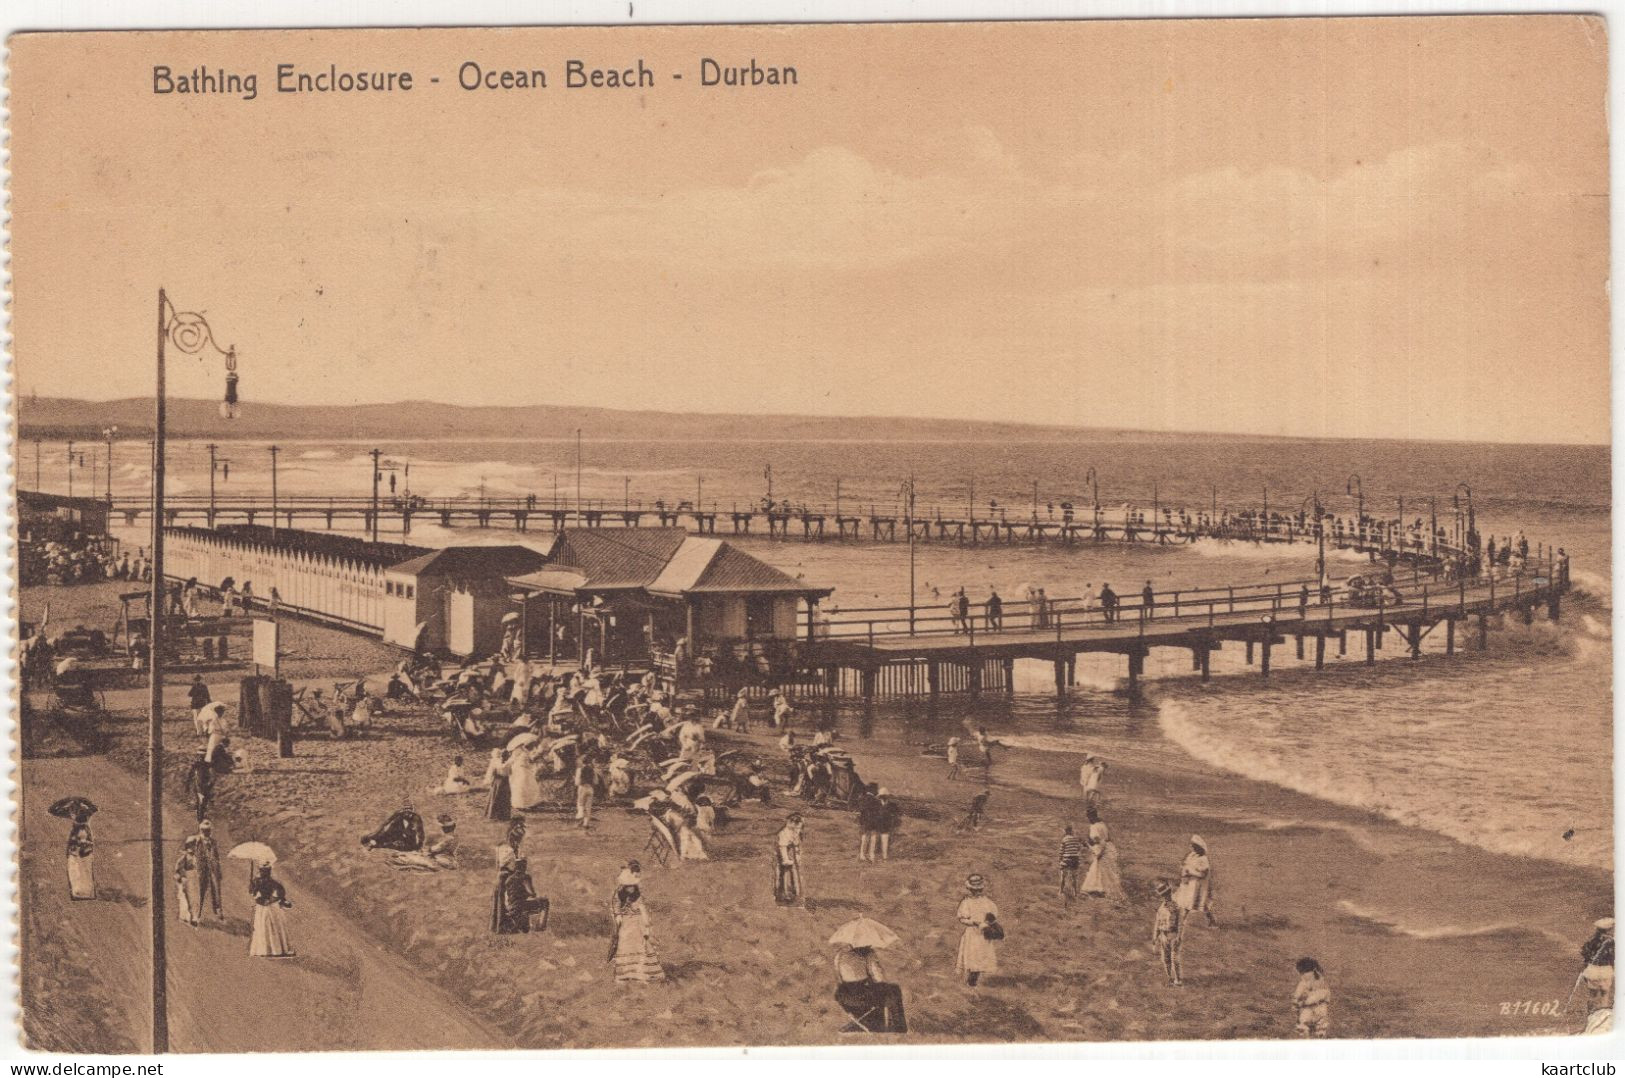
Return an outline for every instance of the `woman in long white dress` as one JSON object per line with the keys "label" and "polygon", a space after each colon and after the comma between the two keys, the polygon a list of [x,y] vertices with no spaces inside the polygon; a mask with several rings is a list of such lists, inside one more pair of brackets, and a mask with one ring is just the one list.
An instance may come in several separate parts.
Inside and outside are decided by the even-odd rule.
{"label": "woman in long white dress", "polygon": [[963,929],[956,958],[956,971],[964,974],[967,984],[976,987],[981,975],[995,973],[998,968],[995,941],[989,938],[989,928],[997,924],[998,908],[985,893],[985,879],[979,874],[973,874],[966,879],[967,896],[959,903],[956,916]]}
{"label": "woman in long white dress", "polygon": [[649,916],[641,898],[640,887],[634,883],[618,886],[612,908],[615,932],[610,957],[617,981],[647,983],[664,981],[666,974],[658,959]]}
{"label": "woman in long white dress", "polygon": [[1093,856],[1093,861],[1081,887],[1082,894],[1097,897],[1103,897],[1111,901],[1120,901],[1126,898],[1122,883],[1117,851],[1111,839],[1109,828],[1092,808],[1086,811],[1090,824],[1088,840]]}
{"label": "woman in long white dress", "polygon": [[91,900],[96,898],[93,865],[94,846],[89,825],[89,812],[76,815],[67,840],[67,873],[70,890],[70,898],[74,900]]}
{"label": "woman in long white dress", "polygon": [[1191,835],[1190,851],[1185,857],[1181,867],[1180,883],[1174,897],[1177,904],[1188,912],[1202,912],[1210,925],[1215,919],[1212,911],[1213,883],[1212,867],[1208,857],[1206,844],[1200,835]]}
{"label": "woman in long white dress", "polygon": [[511,803],[514,810],[532,809],[544,800],[543,789],[537,777],[537,764],[526,746],[512,751],[510,759],[511,769]]}
{"label": "woman in long white dress", "polygon": [[255,904],[249,956],[254,957],[286,957],[295,955],[283,910],[292,908],[292,904],[287,901],[284,886],[271,876],[271,866],[263,865],[250,887],[250,894]]}

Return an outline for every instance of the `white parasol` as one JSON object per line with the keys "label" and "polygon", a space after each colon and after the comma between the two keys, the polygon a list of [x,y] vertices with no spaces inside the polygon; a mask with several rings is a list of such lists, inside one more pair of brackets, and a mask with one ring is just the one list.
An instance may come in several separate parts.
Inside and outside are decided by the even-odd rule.
{"label": "white parasol", "polygon": [[861,915],[843,925],[828,939],[830,944],[858,948],[865,947],[879,949],[888,947],[900,941],[897,934],[882,924],[865,916]]}
{"label": "white parasol", "polygon": [[277,864],[277,855],[269,846],[261,842],[252,841],[239,844],[231,849],[228,853],[229,858],[247,860],[261,864],[272,865]]}
{"label": "white parasol", "polygon": [[533,731],[527,730],[517,734],[509,740],[506,747],[511,751],[523,748],[537,741],[537,734]]}
{"label": "white parasol", "polygon": [[503,615],[501,619],[501,623],[506,624],[519,621],[521,615],[517,612],[510,612]]}
{"label": "white parasol", "polygon": [[701,772],[694,770],[686,770],[674,775],[667,780],[665,787],[668,791],[680,791],[683,786],[695,779],[703,777]]}

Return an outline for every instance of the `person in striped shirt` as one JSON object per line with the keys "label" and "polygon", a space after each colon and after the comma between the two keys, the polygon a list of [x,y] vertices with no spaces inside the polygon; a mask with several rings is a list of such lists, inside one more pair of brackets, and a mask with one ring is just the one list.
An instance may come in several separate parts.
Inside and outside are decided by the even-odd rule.
{"label": "person in striped shirt", "polygon": [[1077,838],[1071,825],[1066,825],[1060,847],[1060,889],[1063,899],[1069,902],[1078,895],[1079,873],[1084,846],[1082,842]]}

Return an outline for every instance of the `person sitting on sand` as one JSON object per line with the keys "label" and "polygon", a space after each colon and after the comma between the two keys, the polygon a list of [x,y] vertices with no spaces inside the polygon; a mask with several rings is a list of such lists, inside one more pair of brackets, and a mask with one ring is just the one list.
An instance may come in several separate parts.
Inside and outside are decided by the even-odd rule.
{"label": "person sitting on sand", "polygon": [[878,1025],[870,1028],[879,1033],[907,1033],[907,1027],[902,990],[898,984],[887,982],[872,947],[846,947],[836,954],[835,967],[837,978],[836,1001],[854,1020],[878,1013]]}
{"label": "person sitting on sand", "polygon": [[1318,962],[1313,957],[1303,957],[1296,962],[1296,970],[1301,975],[1293,993],[1293,1005],[1297,1012],[1296,1031],[1299,1035],[1326,1038],[1329,1034],[1329,1019],[1328,1012],[1331,993],[1323,972]]}
{"label": "person sitting on sand", "polygon": [[423,852],[393,853],[388,858],[390,864],[397,869],[413,871],[442,871],[457,869],[457,849],[456,824],[450,815],[442,813],[437,818],[442,833]]}
{"label": "person sitting on sand", "polygon": [[617,752],[610,759],[606,773],[607,781],[607,792],[609,797],[623,797],[629,794],[632,783],[632,777],[629,760],[624,754]]}
{"label": "person sitting on sand", "polygon": [[392,850],[402,852],[416,852],[422,848],[424,841],[424,827],[422,819],[407,802],[403,808],[393,813],[377,831],[361,838],[360,843],[364,848]]}
{"label": "person sitting on sand", "polygon": [[456,795],[469,792],[474,788],[464,769],[464,756],[456,755],[449,766],[445,778],[440,786],[432,789],[431,793],[441,795]]}

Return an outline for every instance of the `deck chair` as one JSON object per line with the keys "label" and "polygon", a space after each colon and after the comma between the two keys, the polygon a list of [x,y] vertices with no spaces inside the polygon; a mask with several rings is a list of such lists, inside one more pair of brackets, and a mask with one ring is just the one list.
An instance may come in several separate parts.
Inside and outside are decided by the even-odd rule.
{"label": "deck chair", "polygon": [[651,854],[661,867],[668,867],[668,859],[677,853],[677,843],[669,828],[661,819],[650,816],[650,835],[642,852]]}
{"label": "deck chair", "polygon": [[836,1031],[841,1034],[861,1034],[874,1035],[878,1032],[868,1024],[883,1009],[879,1007],[870,1007],[859,1014],[856,1007],[843,1007],[848,1016],[848,1020]]}

